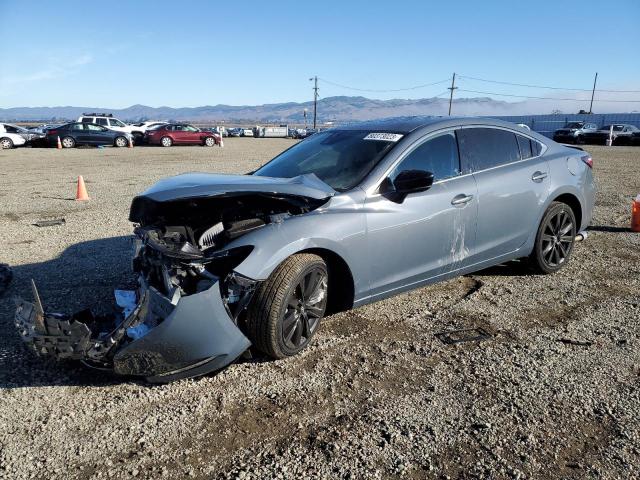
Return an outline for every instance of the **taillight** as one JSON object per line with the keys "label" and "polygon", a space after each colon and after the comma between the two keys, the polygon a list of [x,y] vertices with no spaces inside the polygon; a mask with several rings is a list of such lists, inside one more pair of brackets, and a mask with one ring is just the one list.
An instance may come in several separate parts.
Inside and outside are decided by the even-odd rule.
{"label": "taillight", "polygon": [[585,156],[581,156],[581,160],[590,168],[593,168],[593,161],[591,156],[589,155],[583,155]]}

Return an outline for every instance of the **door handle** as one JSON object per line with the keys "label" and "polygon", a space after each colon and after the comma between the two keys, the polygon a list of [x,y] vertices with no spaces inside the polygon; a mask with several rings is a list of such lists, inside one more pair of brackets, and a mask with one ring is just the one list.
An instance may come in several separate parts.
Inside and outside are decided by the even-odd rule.
{"label": "door handle", "polygon": [[533,182],[539,183],[543,181],[548,175],[547,172],[545,172],[535,171],[531,178]]}
{"label": "door handle", "polygon": [[452,199],[451,202],[452,205],[457,207],[459,206],[463,206],[470,202],[473,198],[473,195],[471,195],[459,194]]}

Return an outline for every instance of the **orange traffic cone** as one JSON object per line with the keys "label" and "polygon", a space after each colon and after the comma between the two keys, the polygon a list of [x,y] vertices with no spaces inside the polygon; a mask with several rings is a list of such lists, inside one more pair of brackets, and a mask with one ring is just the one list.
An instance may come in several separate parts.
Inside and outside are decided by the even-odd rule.
{"label": "orange traffic cone", "polygon": [[633,201],[632,204],[631,229],[634,232],[640,232],[640,193]]}
{"label": "orange traffic cone", "polygon": [[61,141],[59,135],[57,138],[57,149],[62,149],[62,146]]}
{"label": "orange traffic cone", "polygon": [[131,137],[129,137],[128,149],[129,148],[133,148],[133,142]]}
{"label": "orange traffic cone", "polygon": [[87,201],[91,199],[88,195],[83,177],[84,176],[79,176],[78,179],[77,184],[77,188],[76,201]]}

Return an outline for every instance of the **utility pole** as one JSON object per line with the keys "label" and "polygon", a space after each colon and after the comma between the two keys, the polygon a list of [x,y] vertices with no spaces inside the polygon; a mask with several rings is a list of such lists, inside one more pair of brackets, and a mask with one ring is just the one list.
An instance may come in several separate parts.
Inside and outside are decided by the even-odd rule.
{"label": "utility pole", "polygon": [[314,88],[313,86],[314,94],[314,101],[313,122],[313,128],[316,129],[317,117],[317,110],[318,88],[318,78],[319,77],[315,76],[309,79],[314,81]]}
{"label": "utility pole", "polygon": [[448,88],[450,91],[449,110],[448,115],[451,116],[452,102],[454,90],[458,88],[456,87],[455,86],[455,80],[456,76],[455,71],[453,74],[451,87]]}
{"label": "utility pole", "polygon": [[598,74],[596,71],[595,75],[593,87],[591,100],[590,105],[589,114],[592,114],[592,108],[596,86]]}

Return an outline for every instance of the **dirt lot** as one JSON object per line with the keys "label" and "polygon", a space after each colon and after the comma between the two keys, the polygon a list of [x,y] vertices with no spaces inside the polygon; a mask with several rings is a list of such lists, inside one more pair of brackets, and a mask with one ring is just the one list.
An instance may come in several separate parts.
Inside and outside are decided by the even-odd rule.
{"label": "dirt lot", "polygon": [[[569,266],[554,276],[531,276],[515,263],[419,290],[326,319],[312,347],[299,356],[283,361],[253,360],[235,364],[215,375],[155,387],[70,365],[48,364],[27,352],[13,331],[13,294],[29,295],[28,280],[35,278],[46,306],[71,310],[111,299],[113,289],[130,284],[127,210],[132,196],[161,177],[186,171],[247,172],[291,143],[287,140],[228,139],[224,149],[203,147],[55,150],[25,149],[0,152],[0,262],[11,264],[16,278],[0,300],[0,478],[185,478],[389,478],[631,478],[640,476],[640,235],[628,231],[631,198],[640,192],[640,148],[592,147],[599,188],[595,216],[588,240],[578,245]],[[482,327],[495,336],[491,340],[447,346],[433,334],[462,327]],[[92,202],[74,203],[76,176],[83,174]],[[40,228],[31,225],[39,219],[65,217],[66,225]]]}

